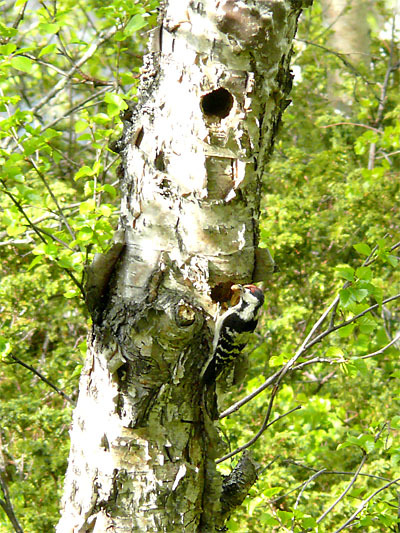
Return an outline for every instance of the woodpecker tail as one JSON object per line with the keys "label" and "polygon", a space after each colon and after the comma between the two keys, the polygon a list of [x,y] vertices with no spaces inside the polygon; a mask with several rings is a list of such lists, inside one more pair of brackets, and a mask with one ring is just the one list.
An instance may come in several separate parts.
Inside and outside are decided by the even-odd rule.
{"label": "woodpecker tail", "polygon": [[208,387],[213,384],[216,380],[217,376],[217,372],[215,356],[209,362],[202,376],[202,383]]}

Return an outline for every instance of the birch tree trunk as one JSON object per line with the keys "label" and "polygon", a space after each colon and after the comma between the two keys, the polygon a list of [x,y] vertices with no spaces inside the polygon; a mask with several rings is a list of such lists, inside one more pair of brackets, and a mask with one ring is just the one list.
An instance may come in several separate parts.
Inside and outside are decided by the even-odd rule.
{"label": "birch tree trunk", "polygon": [[[351,63],[357,68],[363,64],[367,69],[370,62],[370,28],[368,22],[368,14],[373,12],[373,3],[369,0],[322,0],[323,18],[330,31],[328,43],[329,47],[341,54]],[[349,98],[347,89],[343,89],[343,81],[339,67],[338,69],[328,71],[328,92],[331,103],[338,109],[348,115],[351,115],[352,102]]]}
{"label": "birch tree trunk", "polygon": [[[171,0],[160,8],[160,28],[153,40],[153,51],[145,57],[137,106],[124,116],[125,132],[117,147],[121,154],[121,214],[119,235],[125,238],[106,255],[95,257],[88,284],[88,304],[94,318],[86,363],[81,377],[79,399],[74,415],[68,471],[66,477],[62,516],[57,532],[206,532],[222,526],[228,512],[245,497],[230,498],[213,463],[225,450],[203,401],[198,376],[210,352],[216,304],[227,300],[231,283],[257,281],[263,269],[263,254],[257,252],[261,183],[291,85],[290,62],[292,41],[302,6],[302,0],[205,1]],[[230,479],[231,484],[244,473],[235,471]]]}

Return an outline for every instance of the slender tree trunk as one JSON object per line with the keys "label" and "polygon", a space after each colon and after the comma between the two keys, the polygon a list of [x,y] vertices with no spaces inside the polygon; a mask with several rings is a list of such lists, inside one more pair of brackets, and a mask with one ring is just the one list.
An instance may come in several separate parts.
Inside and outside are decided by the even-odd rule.
{"label": "slender tree trunk", "polygon": [[[125,132],[115,147],[121,154],[121,213],[119,237],[123,236],[123,243],[115,245],[106,256],[97,256],[89,273],[88,302],[94,321],[71,434],[71,448],[58,533],[91,531],[98,532],[206,532],[222,526],[228,512],[242,500],[252,482],[238,495],[232,487],[243,474],[233,471],[229,493],[215,469],[214,460],[223,453],[223,445],[202,400],[199,373],[209,355],[217,303],[227,301],[231,283],[259,280],[264,255],[257,252],[261,182],[291,85],[290,60],[292,42],[302,5],[301,0],[206,1],[172,0],[161,6],[160,27],[153,39],[153,51],[144,59],[138,105],[124,115]],[[244,457],[237,469],[246,469]]]}
{"label": "slender tree trunk", "polygon": [[[368,22],[368,15],[373,9],[373,2],[370,0],[322,0],[323,12],[323,18],[330,32],[328,44],[333,50],[339,53],[357,69],[362,65],[368,68],[370,61],[370,30]],[[340,72],[340,68],[328,72],[328,93],[332,104],[340,110],[350,115],[352,103],[348,96],[348,88],[342,89],[343,79]]]}

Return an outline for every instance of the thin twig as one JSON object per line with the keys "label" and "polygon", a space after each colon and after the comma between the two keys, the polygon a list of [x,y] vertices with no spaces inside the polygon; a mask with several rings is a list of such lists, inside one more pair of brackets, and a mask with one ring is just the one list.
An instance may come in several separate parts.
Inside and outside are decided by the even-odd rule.
{"label": "thin twig", "polygon": [[[290,369],[300,368],[302,365],[311,364],[307,362],[296,367],[292,366],[301,355],[324,338],[331,333],[348,325],[355,321],[359,318],[379,307],[380,304],[375,304],[358,314],[336,326],[329,325],[329,327],[310,342],[310,338],[323,322],[328,315],[330,311],[336,309],[339,301],[338,295],[320,318],[315,324],[305,340],[295,355],[283,368],[272,375],[260,386],[241,400],[235,403],[219,415],[220,420],[235,412],[262,392],[278,379],[282,373],[285,374]],[[396,299],[400,298],[400,294],[384,299],[382,305]],[[326,360],[318,360],[317,362],[329,362]],[[332,363],[338,362],[336,361],[329,361]],[[399,242],[396,247],[400,246]]]}
{"label": "thin twig", "polygon": [[12,524],[14,529],[16,533],[23,533],[23,530],[15,514],[14,510],[9,493],[7,485],[3,477],[2,472],[0,472],[0,485],[5,499],[0,499],[0,505],[3,509]]}
{"label": "thin twig", "polygon": [[41,234],[39,230],[36,226],[30,219],[26,213],[22,205],[7,188],[6,184],[3,179],[0,179],[1,184],[2,182],[3,188],[4,186],[3,191],[11,200],[25,219],[30,227],[32,228],[35,233],[36,233],[40,240],[46,244],[47,242]]}
{"label": "thin twig", "polygon": [[[308,470],[315,472],[319,470],[313,467],[302,464],[290,459],[285,459],[283,462]],[[325,470],[324,474],[329,475],[343,475],[354,476],[355,473],[350,471]],[[360,477],[367,477],[380,480],[389,482],[390,479],[372,474],[364,473],[360,473]]]}
{"label": "thin twig", "polygon": [[30,365],[24,362],[15,356],[10,354],[11,359],[20,365],[29,370],[32,372],[44,382],[70,403],[75,406],[75,402],[65,393],[51,382],[40,372]]}
{"label": "thin twig", "polygon": [[363,500],[357,509],[349,519],[338,529],[333,532],[334,533],[339,533],[347,527],[350,523],[354,521],[367,504],[378,494],[392,485],[400,482],[400,477],[386,484],[382,487],[370,495],[367,499]]}
{"label": "thin twig", "polygon": [[42,127],[41,133],[48,129],[53,127],[59,122],[73,113],[82,107],[89,102],[100,96],[106,92],[107,92],[108,88],[106,87],[98,91],[94,94],[82,100],[77,104],[69,109],[63,114],[55,119],[50,123]]}
{"label": "thin twig", "polygon": [[[312,475],[308,480],[304,482],[300,492],[297,498],[294,506],[294,510],[296,510],[300,501],[302,495],[306,488],[311,482],[322,474],[325,473],[326,469],[324,468],[317,472]],[[295,518],[293,515],[292,522],[292,526],[291,531],[294,532]]]}
{"label": "thin twig", "polygon": [[371,85],[372,83],[345,57],[345,54],[341,53],[312,41],[310,41],[303,39],[295,38],[296,41],[303,42],[308,45],[314,46],[323,50],[335,56],[343,62],[343,64],[357,76],[359,76],[366,84]]}
{"label": "thin twig", "polygon": [[73,75],[85,62],[89,60],[102,44],[103,44],[113,36],[118,30],[117,24],[111,28],[104,34],[93,42],[85,53],[73,66],[67,73],[65,78],[61,79],[32,109],[32,113],[35,113],[46,104],[59,92],[63,89]]}
{"label": "thin twig", "polygon": [[[75,240],[75,235],[70,226],[59,204],[57,199],[51,189],[44,174],[40,170],[33,158],[30,156],[25,160],[30,163],[44,184],[58,211],[62,220],[64,223],[73,240]],[[13,138],[16,144],[20,149],[23,154],[24,149],[18,137],[17,131],[13,128],[11,128]],[[6,105],[7,113],[11,118],[11,113],[8,105]],[[3,91],[0,92],[3,94]]]}
{"label": "thin twig", "polygon": [[230,458],[246,449],[256,442],[265,430],[273,424],[283,418],[295,411],[303,407],[299,405],[284,414],[277,417],[269,423],[268,422],[272,407],[273,395],[271,398],[267,413],[262,426],[255,436],[249,441],[245,444],[239,447],[235,450],[224,456],[216,461],[216,465]]}
{"label": "thin twig", "polygon": [[366,129],[368,129],[380,134],[383,134],[383,131],[371,126],[359,123],[345,122],[341,122],[337,123],[319,126],[324,129],[337,126],[344,125],[348,125],[362,127]]}
{"label": "thin twig", "polygon": [[32,157],[27,158],[42,181],[51,197],[57,209],[61,219],[64,223],[73,240],[77,239],[67,220],[60,205],[59,204],[57,199],[48,183],[46,178],[39,168],[36,164]]}
{"label": "thin twig", "polygon": [[363,450],[363,456],[361,461],[354,475],[345,489],[339,496],[322,515],[316,521],[318,525],[327,515],[345,496],[354,484],[360,473],[367,459],[367,455]]}
{"label": "thin twig", "polygon": [[[382,121],[383,114],[387,98],[387,91],[390,77],[395,68],[393,64],[394,51],[395,47],[395,18],[393,15],[392,24],[392,35],[390,47],[388,67],[387,67],[379,99],[377,114],[375,124],[378,128]],[[376,148],[376,144],[374,141],[370,146],[368,164],[368,170],[372,170],[375,165]]]}
{"label": "thin twig", "polygon": [[332,309],[336,306],[339,301],[339,296],[337,296],[327,309],[324,312],[314,325],[300,347],[292,358],[284,365],[282,369],[266,380],[267,381],[255,391],[243,399],[232,406],[221,414],[219,418],[223,418],[229,414],[237,410],[242,406],[264,390],[272,383],[278,379],[278,384],[284,376],[302,354],[305,350],[304,349],[313,335],[319,328],[329,314]]}
{"label": "thin twig", "polygon": [[[338,305],[340,301],[340,295],[337,295],[333,301],[320,317],[314,325],[293,358],[288,361],[281,370],[277,371],[271,376],[260,386],[254,391],[239,401],[235,403],[219,415],[219,419],[222,419],[236,411],[261,393],[273,383],[278,380],[278,384],[287,372],[294,369],[294,363],[307,351],[315,344],[334,331],[342,328],[373,310],[377,308],[381,304],[375,304],[352,318],[336,326],[334,324],[334,319]],[[332,312],[330,322],[327,329],[311,341],[312,336],[320,327],[327,317]],[[362,266],[367,266],[375,260],[374,255],[379,246],[375,246],[369,255],[365,260]],[[400,297],[400,293],[383,301],[382,305]],[[390,252],[399,247],[400,247],[400,241],[390,248]],[[341,289],[344,289],[351,285],[351,282],[346,282]],[[333,363],[338,361],[330,361]]]}
{"label": "thin twig", "polygon": [[386,345],[380,349],[372,353],[363,356],[353,357],[352,360],[363,359],[371,358],[375,356],[383,353],[394,344],[400,340],[400,333],[398,333],[398,335],[390,342]]}
{"label": "thin twig", "polygon": [[[48,233],[44,230],[39,229],[37,226],[32,223],[21,204],[7,188],[5,183],[3,179],[0,179],[0,183],[2,183],[4,188],[3,190],[16,206],[28,223],[28,224],[33,230],[39,238],[43,243],[47,244],[46,240],[41,233],[43,233],[54,239],[60,241],[55,237],[51,235],[53,234]],[[68,269],[64,267],[60,267],[70,278],[73,282],[79,289],[83,297],[85,297],[85,291],[83,285],[77,279],[73,273]]]}
{"label": "thin twig", "polygon": [[280,369],[267,379],[263,384],[250,394],[245,397],[241,400],[237,402],[230,407],[219,415],[219,419],[222,419],[236,411],[241,407],[250,401],[258,395],[273,383],[280,373]]}
{"label": "thin twig", "polygon": [[400,298],[400,293],[381,301],[383,302],[379,305],[378,303],[373,305],[349,319],[345,321],[338,325],[326,330],[316,337],[305,346],[305,351],[309,349],[329,334],[350,324],[357,320],[366,314],[376,309],[381,305]]}

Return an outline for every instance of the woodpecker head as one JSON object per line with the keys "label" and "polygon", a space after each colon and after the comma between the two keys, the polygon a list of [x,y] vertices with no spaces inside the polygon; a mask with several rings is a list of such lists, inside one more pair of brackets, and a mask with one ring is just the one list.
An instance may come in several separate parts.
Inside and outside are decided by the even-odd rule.
{"label": "woodpecker head", "polygon": [[261,289],[254,285],[242,285],[238,284],[232,286],[231,289],[234,295],[233,300],[237,305],[242,306],[249,306],[256,311],[263,305],[264,301],[264,295]]}

